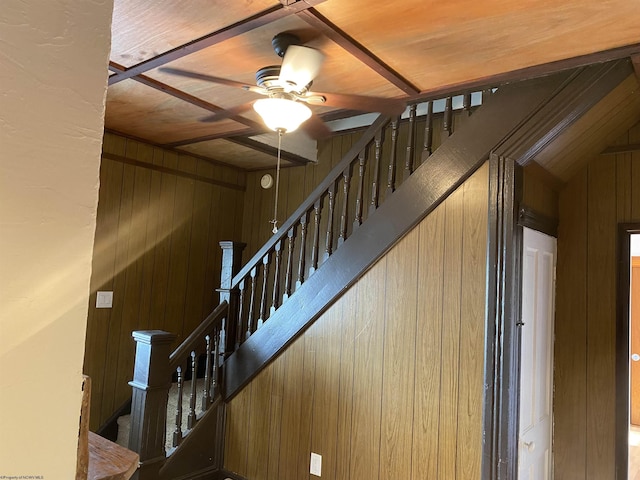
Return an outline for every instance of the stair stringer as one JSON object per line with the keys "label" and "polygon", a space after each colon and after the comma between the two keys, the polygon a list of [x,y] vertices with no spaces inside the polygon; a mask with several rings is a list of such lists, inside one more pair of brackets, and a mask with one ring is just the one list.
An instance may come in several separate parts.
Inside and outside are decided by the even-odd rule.
{"label": "stair stringer", "polygon": [[[262,326],[226,360],[223,369],[224,395],[227,402],[233,397],[319,317],[384,254],[389,250],[408,232],[440,204],[484,163],[495,148],[500,147],[502,151],[513,142],[521,156],[527,148],[536,148],[542,139],[548,140],[549,132],[557,135],[579,117],[576,112],[584,112],[624,79],[629,73],[628,62],[620,61],[606,64],[596,65],[502,87],[487,100],[467,122],[441,145],[378,209],[371,213],[367,219],[332,256],[328,258]],[[580,106],[569,100],[581,97]]]}

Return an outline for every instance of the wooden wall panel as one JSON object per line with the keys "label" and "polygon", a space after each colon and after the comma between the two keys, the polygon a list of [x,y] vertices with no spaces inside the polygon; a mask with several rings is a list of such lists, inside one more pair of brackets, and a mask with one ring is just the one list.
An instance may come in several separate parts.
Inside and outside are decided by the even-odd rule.
{"label": "wooden wall panel", "polygon": [[[615,344],[617,252],[617,223],[640,222],[640,154],[636,153],[611,156],[600,156],[594,159],[570,181],[560,195],[560,224],[558,242],[555,361],[554,383],[555,387],[554,469],[556,478],[579,479],[615,479],[614,429],[615,415]],[[627,144],[640,133],[639,123],[620,139],[618,143]]]}
{"label": "wooden wall panel", "polygon": [[[91,428],[95,430],[121,406],[132,393],[128,383],[132,376],[135,346],[130,332],[140,329],[163,329],[177,334],[181,340],[209,313],[218,300],[215,292],[220,276],[220,249],[218,242],[222,240],[240,240],[241,226],[235,225],[242,217],[245,174],[226,167],[214,166],[196,158],[177,154],[135,141],[107,133],[104,141],[100,188],[86,342],[84,372],[92,378]],[[113,309],[95,309],[95,297],[98,290],[114,291]],[[145,168],[145,164],[173,168],[184,173],[200,175],[201,180]],[[236,184],[237,188],[219,186],[214,181]]]}
{"label": "wooden wall panel", "polygon": [[[322,479],[438,478],[457,479],[479,479],[482,443],[483,341],[485,302],[486,234],[488,171],[486,165],[383,257],[299,338],[229,403],[224,467],[248,478],[285,479],[316,478],[309,474],[310,452],[315,451],[323,456]],[[246,445],[269,445],[269,459],[260,461],[250,450],[247,458]],[[277,469],[273,467],[274,457],[279,461]]]}

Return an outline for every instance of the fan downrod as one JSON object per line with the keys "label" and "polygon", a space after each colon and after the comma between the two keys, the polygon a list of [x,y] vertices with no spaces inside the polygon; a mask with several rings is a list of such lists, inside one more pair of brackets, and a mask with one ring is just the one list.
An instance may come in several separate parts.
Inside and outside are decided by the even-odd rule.
{"label": "fan downrod", "polygon": [[272,45],[276,53],[280,57],[284,57],[286,51],[290,45],[300,45],[301,43],[299,37],[291,33],[283,32],[274,36],[272,40]]}

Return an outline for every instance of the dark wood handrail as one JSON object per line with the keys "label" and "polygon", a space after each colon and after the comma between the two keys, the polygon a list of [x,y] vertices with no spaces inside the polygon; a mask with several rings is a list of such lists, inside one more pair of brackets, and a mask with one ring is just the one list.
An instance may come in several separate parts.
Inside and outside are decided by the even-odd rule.
{"label": "dark wood handrail", "polygon": [[207,332],[211,330],[216,323],[220,323],[227,317],[228,309],[228,303],[224,300],[220,305],[213,310],[206,318],[169,356],[169,365],[172,373],[180,364],[194,349],[197,343],[202,342]]}
{"label": "dark wood handrail", "polygon": [[261,263],[266,254],[274,248],[277,242],[285,238],[289,229],[295,225],[306,212],[313,208],[314,204],[343,173],[345,170],[368,144],[374,140],[376,133],[382,129],[390,120],[390,116],[386,115],[379,115],[372,125],[368,128],[359,140],[355,143],[344,157],[342,161],[336,165],[326,177],[313,191],[291,216],[286,220],[278,230],[233,278],[232,288],[236,288],[242,279],[248,275],[254,266]]}

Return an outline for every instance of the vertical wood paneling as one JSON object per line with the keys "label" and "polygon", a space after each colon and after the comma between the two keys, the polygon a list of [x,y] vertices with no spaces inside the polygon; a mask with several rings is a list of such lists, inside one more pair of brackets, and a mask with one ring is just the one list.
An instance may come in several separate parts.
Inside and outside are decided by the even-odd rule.
{"label": "vertical wood paneling", "polygon": [[[309,461],[311,450],[323,455],[323,479],[445,478],[455,480],[479,479],[482,442],[482,361],[485,301],[484,274],[486,265],[487,169],[483,168],[384,256],[301,336],[240,393],[251,392],[251,403],[238,396],[231,401],[227,417],[228,429],[226,467],[248,478],[253,478],[238,459],[244,455],[229,451],[237,446],[237,432],[247,432],[249,444],[269,444],[270,457],[262,467],[270,480],[309,478]],[[270,386],[260,380],[265,371],[272,374]],[[438,471],[438,458],[445,465]]]}
{"label": "vertical wood paneling", "polygon": [[441,205],[420,224],[420,249],[418,255],[418,326],[416,334],[416,379],[414,407],[412,480],[420,480],[427,478],[438,478],[438,443],[431,440],[438,437],[439,427],[439,409],[432,407],[439,404],[441,379],[441,362],[437,361],[441,356],[442,308],[443,295],[444,253],[445,240],[444,235],[445,206]]}
{"label": "vertical wood paneling", "polygon": [[447,199],[445,225],[444,273],[443,278],[445,295],[443,301],[443,315],[441,337],[441,355],[442,361],[439,429],[439,444],[438,461],[440,478],[456,478],[457,439],[458,391],[458,380],[460,373],[459,357],[460,321],[461,302],[460,293],[462,266],[462,244],[464,213],[463,203],[464,195],[464,189],[460,188]]}
{"label": "vertical wood paneling", "polygon": [[[240,222],[243,192],[120,162],[104,157],[101,166],[101,185],[99,197],[85,354],[84,372],[93,379],[91,428],[95,430],[124,403],[131,393],[128,383],[132,376],[134,353],[131,331],[139,329],[164,329],[184,336],[213,309],[214,289],[219,281],[219,240],[240,240],[229,236],[240,227],[223,223]],[[199,164],[199,160],[186,156],[178,157],[159,148],[106,133],[104,144],[104,152],[144,163],[168,166],[207,178],[232,182],[240,177],[232,169]],[[95,293],[99,290],[114,291],[114,304],[112,309],[95,309]],[[222,195],[230,196],[224,217],[219,215]]]}
{"label": "vertical wood paneling", "polygon": [[383,257],[355,286],[357,295],[355,299],[356,319],[354,347],[354,373],[351,440],[350,476],[348,478],[375,479],[379,478],[379,464],[381,440],[381,411],[383,359],[382,353],[384,338],[384,311],[386,292],[385,283],[387,262]]}
{"label": "vertical wood paneling", "polygon": [[[612,374],[615,368],[615,326],[616,296],[615,292],[616,278],[615,272],[616,254],[616,202],[615,163],[608,161],[590,163],[588,175],[588,226],[587,267],[589,274],[587,288],[587,449],[587,479],[594,479],[614,478],[614,407],[615,375]],[[591,272],[599,272],[596,277]],[[598,192],[597,197],[591,192]]]}
{"label": "vertical wood paneling", "polygon": [[335,467],[334,478],[350,478],[350,454],[353,414],[353,402],[355,335],[355,329],[358,307],[356,291],[352,290],[342,298],[342,312],[336,323],[336,341],[340,343],[339,379],[338,394],[336,442]]}
{"label": "vertical wood paneling", "polygon": [[[91,407],[93,413],[90,417],[90,425],[93,430],[100,424],[99,420],[102,416],[103,393],[105,389],[105,368],[108,348],[106,340],[111,322],[111,309],[95,309],[95,292],[100,290],[113,291],[114,267],[115,263],[117,231],[120,206],[123,165],[115,162],[102,162],[100,170],[101,188],[104,192],[98,203],[92,272],[90,304],[88,311],[88,317],[85,352],[85,372],[92,377]],[[104,149],[118,151],[114,138],[105,138]],[[124,144],[121,151],[124,152]]]}
{"label": "vertical wood paneling", "polygon": [[[268,471],[264,466],[268,465],[269,443],[262,441],[268,434],[270,416],[268,413],[270,409],[271,397],[257,394],[250,396],[248,424],[251,428],[247,435],[246,442],[247,458],[247,477],[256,480],[266,479]],[[264,371],[256,378],[252,388],[259,392],[270,387],[273,375],[272,370]]]}
{"label": "vertical wood paneling", "polygon": [[585,169],[560,195],[560,219],[558,239],[555,336],[554,349],[554,469],[556,478],[579,479],[586,479],[586,420],[587,410],[586,345],[587,253],[586,247],[587,229],[587,173]]}
{"label": "vertical wood paneling", "polygon": [[[555,419],[554,436],[554,468],[556,478],[579,479],[615,479],[614,431],[615,427],[615,327],[616,323],[617,223],[640,222],[640,155],[634,153],[611,156],[600,156],[595,158],[567,184],[560,197],[560,222],[558,246],[554,396]],[[616,142],[619,144],[637,143],[637,125]]]}
{"label": "vertical wood paneling", "polygon": [[[278,470],[280,479],[285,480],[289,479],[293,480],[297,479],[299,428],[301,418],[304,363],[305,338],[301,337],[289,347],[285,353],[280,357],[285,364],[283,391],[282,416]],[[257,394],[264,394],[263,391]]]}
{"label": "vertical wood paneling", "polygon": [[[383,360],[383,382],[380,469],[380,478],[410,478],[411,468],[413,409],[413,396],[406,393],[414,391],[415,347],[417,288],[417,263],[415,259],[418,252],[419,229],[414,229],[401,240],[399,245],[386,255],[387,267],[386,290],[394,294],[386,296]],[[397,317],[398,312],[402,312],[403,318],[401,322]]]}
{"label": "vertical wood paneling", "polygon": [[[477,401],[483,390],[483,368],[484,352],[473,347],[484,335],[483,323],[485,308],[484,302],[485,292],[487,225],[483,202],[488,196],[488,185],[483,175],[488,175],[488,164],[481,171],[464,184],[464,224],[462,266],[461,297],[467,299],[461,302],[461,322],[459,348],[460,367],[458,391],[458,424],[457,439],[472,438],[482,429],[482,402]],[[481,458],[477,449],[464,442],[458,441],[456,472],[458,478],[480,478]]]}

